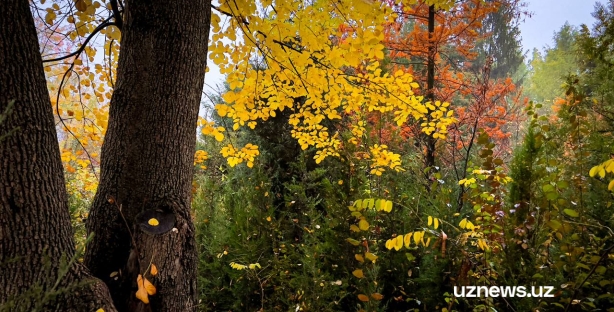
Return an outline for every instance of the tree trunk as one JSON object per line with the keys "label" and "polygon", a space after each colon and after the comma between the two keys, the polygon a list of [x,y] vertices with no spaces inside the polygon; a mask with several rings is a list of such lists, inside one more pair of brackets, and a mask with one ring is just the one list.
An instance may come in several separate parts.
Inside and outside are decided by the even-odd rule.
{"label": "tree trunk", "polygon": [[3,2],[0,12],[0,114],[4,115],[0,120],[0,303],[0,310],[15,311],[94,311],[102,307],[105,311],[115,311],[107,287],[99,280],[91,278],[85,267],[74,258],[75,251],[62,166],[52,110],[47,88],[34,22],[27,0],[9,0]]}
{"label": "tree trunk", "polygon": [[[428,35],[429,43],[428,47],[427,70],[427,85],[426,96],[427,100],[433,103],[435,102],[434,86],[435,82],[435,66],[436,56],[434,32],[435,22],[435,7],[433,5],[429,6],[428,27]],[[432,169],[427,174],[427,179],[433,171],[434,173],[435,159],[435,148],[436,142],[432,135],[426,135],[426,142],[425,167]]]}
{"label": "tree trunk", "polygon": [[[87,222],[88,233],[96,233],[87,248],[85,263],[94,275],[104,280],[119,311],[194,311],[197,307],[197,254],[194,229],[190,213],[190,208],[197,119],[204,80],[210,18],[210,1],[190,0],[165,1],[128,0],[125,7],[117,80],[110,106],[109,122],[101,155],[101,180]],[[149,297],[150,303],[146,304],[136,298],[137,277],[140,273],[157,287],[157,293]],[[150,262],[160,271],[155,277],[150,272]],[[149,225],[151,217],[159,222],[158,226]]]}

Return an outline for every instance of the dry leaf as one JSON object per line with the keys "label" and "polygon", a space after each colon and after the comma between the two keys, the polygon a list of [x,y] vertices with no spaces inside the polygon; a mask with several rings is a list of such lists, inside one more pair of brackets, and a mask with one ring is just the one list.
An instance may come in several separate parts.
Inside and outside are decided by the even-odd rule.
{"label": "dry leaf", "polygon": [[156,289],[154,285],[146,278],[144,278],[144,287],[146,290],[148,295],[155,295],[156,293]]}
{"label": "dry leaf", "polygon": [[154,276],[158,274],[158,271],[156,266],[154,266],[156,265],[152,263],[150,271],[151,275]]}
{"label": "dry leaf", "polygon": [[148,304],[149,302],[147,290],[145,288],[142,275],[140,273],[137,278],[137,281],[138,289],[135,295],[137,299],[141,300],[143,303]]}
{"label": "dry leaf", "polygon": [[373,293],[372,295],[371,293],[371,297],[375,300],[379,300],[378,301],[383,299],[384,296],[378,293]]}

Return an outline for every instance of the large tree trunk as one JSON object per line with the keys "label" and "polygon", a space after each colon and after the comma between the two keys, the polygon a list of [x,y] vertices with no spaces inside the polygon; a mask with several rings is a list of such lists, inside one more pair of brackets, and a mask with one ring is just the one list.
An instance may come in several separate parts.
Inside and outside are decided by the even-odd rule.
{"label": "large tree trunk", "polygon": [[[49,97],[34,23],[27,0],[9,0],[3,2],[0,11],[0,114],[4,113],[5,120],[0,120],[0,310],[17,311],[94,311],[102,307],[105,311],[115,311],[107,287],[99,280],[93,279],[78,261],[70,261],[75,252],[62,166],[52,110]],[[10,101],[14,103],[12,112],[6,111]]]}
{"label": "large tree trunk", "polygon": [[[196,125],[205,72],[210,16],[210,0],[182,0],[172,1],[128,0],[125,7],[117,80],[110,106],[109,124],[101,154],[101,180],[87,222],[88,233],[96,233],[87,248],[85,263],[95,276],[103,279],[109,287],[116,306],[120,311],[194,311],[197,307],[197,254],[194,229],[190,213],[191,191],[196,134]],[[142,275],[154,284],[158,293],[150,297],[148,305],[135,298],[138,274]],[[153,277],[148,270],[150,263],[154,263],[160,273]],[[153,215],[161,223],[157,226],[148,226],[148,221]]]}

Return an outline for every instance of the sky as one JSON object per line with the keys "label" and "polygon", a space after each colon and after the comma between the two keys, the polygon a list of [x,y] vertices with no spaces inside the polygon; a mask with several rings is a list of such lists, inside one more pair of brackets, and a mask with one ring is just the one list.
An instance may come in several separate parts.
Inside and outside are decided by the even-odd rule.
{"label": "sky", "polygon": [[[520,24],[520,28],[522,40],[523,50],[531,52],[535,47],[541,50],[547,45],[552,46],[554,33],[560,29],[563,24],[567,21],[570,25],[577,26],[585,24],[592,28],[594,20],[591,14],[594,10],[594,4],[598,1],[592,0],[524,0],[527,4],[527,10],[532,13],[531,17],[527,17],[524,22]],[[598,2],[604,3],[602,0]]]}
{"label": "sky", "polygon": [[[526,18],[520,25],[522,41],[523,51],[530,51],[527,55],[530,58],[531,52],[534,48],[542,49],[547,46],[552,46],[554,33],[560,29],[566,21],[571,25],[578,26],[584,23],[590,27],[593,23],[594,19],[591,14],[594,10],[595,0],[524,0],[527,4],[527,11],[531,12],[531,16]],[[210,70],[205,77],[205,90],[209,91],[216,90],[215,86],[221,84],[225,78],[219,73],[219,69],[209,59],[208,63]]]}

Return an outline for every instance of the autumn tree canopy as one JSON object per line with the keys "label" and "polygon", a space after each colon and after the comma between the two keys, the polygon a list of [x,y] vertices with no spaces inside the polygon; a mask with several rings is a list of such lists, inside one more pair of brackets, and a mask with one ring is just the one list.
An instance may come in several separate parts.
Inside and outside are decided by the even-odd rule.
{"label": "autumn tree canopy", "polygon": [[[612,214],[613,173],[611,47],[614,1],[596,7],[594,27],[563,25],[551,46],[524,63],[518,24],[529,16],[520,0],[352,0],[276,1],[7,0],[0,13],[0,235],[0,311],[573,311],[608,311],[612,306],[614,236]],[[467,285],[497,290],[524,285],[532,296],[466,296]],[[226,78],[219,94],[202,91],[208,57]],[[553,285],[548,297],[542,285]]]}

